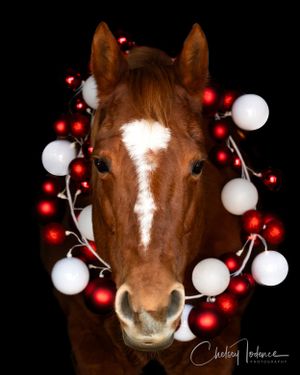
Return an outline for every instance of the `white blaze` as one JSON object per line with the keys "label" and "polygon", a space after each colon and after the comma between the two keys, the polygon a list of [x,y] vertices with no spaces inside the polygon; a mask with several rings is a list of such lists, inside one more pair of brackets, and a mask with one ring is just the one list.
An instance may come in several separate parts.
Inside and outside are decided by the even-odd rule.
{"label": "white blaze", "polygon": [[151,183],[150,173],[155,170],[156,166],[154,162],[150,160],[148,153],[150,152],[155,153],[167,148],[169,142],[171,137],[170,130],[159,123],[145,120],[138,120],[125,124],[121,127],[122,135],[122,140],[135,166],[138,180],[138,193],[137,200],[134,207],[134,211],[137,215],[140,227],[141,242],[146,249],[150,241],[150,236],[154,212],[156,207],[150,185]]}

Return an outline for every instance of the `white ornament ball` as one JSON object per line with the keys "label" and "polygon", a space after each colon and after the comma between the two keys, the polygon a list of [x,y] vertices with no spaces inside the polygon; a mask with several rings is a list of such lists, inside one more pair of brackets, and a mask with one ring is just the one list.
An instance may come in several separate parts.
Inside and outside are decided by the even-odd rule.
{"label": "white ornament ball", "polygon": [[232,116],[233,120],[238,127],[244,130],[250,131],[255,130],[261,128],[265,124],[268,119],[269,115],[269,109],[267,104],[265,100],[261,97],[257,95],[253,94],[247,94],[239,97],[234,101],[232,108]]}
{"label": "white ornament ball", "polygon": [[233,214],[237,215],[241,215],[247,211],[256,207],[258,200],[258,193],[256,188],[253,183],[245,179],[241,178],[235,178],[226,183],[222,190],[221,195],[221,199],[224,206],[226,210]]}
{"label": "white ornament ball", "polygon": [[268,286],[272,286],[280,284],[286,277],[288,273],[288,264],[284,256],[277,251],[269,250],[270,251],[265,251],[257,255],[253,261],[251,269],[252,274],[256,282],[260,284]]}
{"label": "white ornament ball", "polygon": [[89,272],[88,268],[84,262],[77,258],[70,257],[66,257],[56,262],[52,270],[51,275],[52,281],[56,289],[62,293],[68,295],[73,295],[82,292],[86,287],[89,281]]}
{"label": "white ornament ball", "polygon": [[175,331],[174,338],[178,341],[185,342],[193,340],[196,337],[192,332],[189,327],[188,322],[188,317],[190,313],[190,312],[193,308],[193,306],[189,304],[185,304],[181,317],[181,320],[179,328]]}
{"label": "white ornament ball", "polygon": [[208,296],[215,296],[221,294],[228,287],[230,280],[230,273],[225,263],[215,258],[208,258],[199,262],[195,267],[192,273],[192,281],[195,288],[201,293]]}
{"label": "white ornament ball", "polygon": [[81,211],[78,217],[78,226],[80,231],[83,236],[90,240],[94,241],[94,237],[92,219],[92,205],[88,205]]}
{"label": "white ornament ball", "polygon": [[69,174],[69,165],[72,160],[76,157],[75,143],[72,143],[66,140],[56,140],[49,143],[44,149],[42,155],[42,163],[45,169],[50,173],[56,176],[63,176]]}
{"label": "white ornament ball", "polygon": [[97,109],[99,104],[97,85],[94,77],[90,76],[83,84],[82,93],[83,98],[87,105],[93,109]]}

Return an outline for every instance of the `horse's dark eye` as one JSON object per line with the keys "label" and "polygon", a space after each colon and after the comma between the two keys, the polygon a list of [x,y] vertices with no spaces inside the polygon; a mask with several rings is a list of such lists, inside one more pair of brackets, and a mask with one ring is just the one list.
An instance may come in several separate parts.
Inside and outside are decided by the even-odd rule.
{"label": "horse's dark eye", "polygon": [[107,173],[109,172],[109,168],[108,164],[105,160],[101,159],[95,159],[94,161],[95,165],[100,173]]}
{"label": "horse's dark eye", "polygon": [[201,172],[203,168],[204,162],[203,160],[197,160],[199,161],[195,161],[192,166],[192,174],[195,175],[199,175]]}

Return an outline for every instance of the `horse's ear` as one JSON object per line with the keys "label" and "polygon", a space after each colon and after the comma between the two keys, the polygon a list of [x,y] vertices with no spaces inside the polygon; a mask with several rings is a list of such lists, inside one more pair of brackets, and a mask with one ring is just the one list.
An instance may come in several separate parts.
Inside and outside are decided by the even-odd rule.
{"label": "horse's ear", "polygon": [[127,62],[122,52],[121,51],[115,38],[112,34],[105,22],[101,22],[98,26],[95,32],[92,44],[91,63],[91,69],[97,83],[100,97],[104,97],[112,92],[120,80],[121,76],[125,73],[128,68]]}
{"label": "horse's ear", "polygon": [[208,75],[208,48],[206,38],[204,33],[198,23],[194,25],[192,29],[185,41],[181,52],[179,56],[176,60],[176,70],[182,85],[184,86],[191,95],[196,95],[201,93],[206,83]]}

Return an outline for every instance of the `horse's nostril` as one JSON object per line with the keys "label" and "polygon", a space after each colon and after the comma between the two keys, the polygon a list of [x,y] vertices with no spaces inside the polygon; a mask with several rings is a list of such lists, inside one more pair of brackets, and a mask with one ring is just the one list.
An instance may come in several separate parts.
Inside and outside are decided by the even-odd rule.
{"label": "horse's nostril", "polygon": [[176,289],[171,292],[170,298],[170,302],[168,306],[167,313],[167,318],[171,318],[177,314],[178,314],[179,310],[181,310],[183,306],[183,298],[184,296],[182,292]]}
{"label": "horse's nostril", "polygon": [[125,318],[132,320],[133,318],[133,314],[130,302],[130,298],[129,293],[128,291],[124,291],[120,298],[120,310]]}

